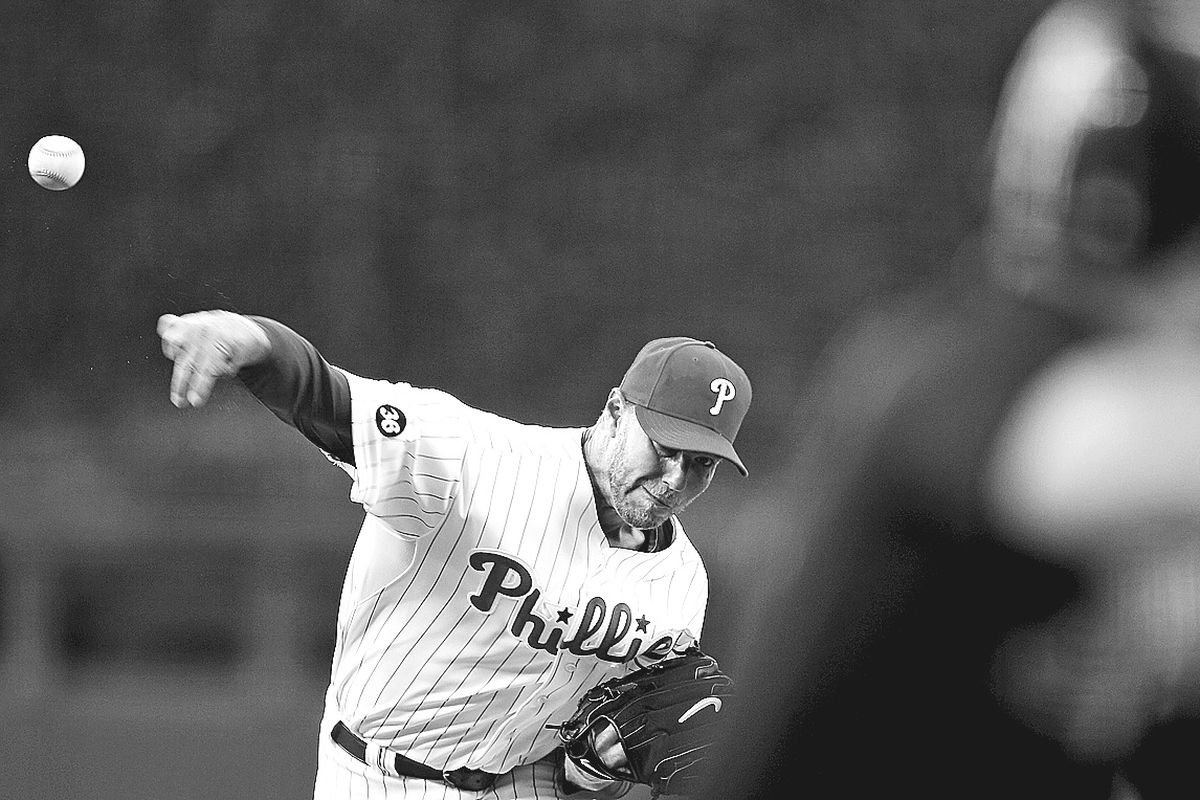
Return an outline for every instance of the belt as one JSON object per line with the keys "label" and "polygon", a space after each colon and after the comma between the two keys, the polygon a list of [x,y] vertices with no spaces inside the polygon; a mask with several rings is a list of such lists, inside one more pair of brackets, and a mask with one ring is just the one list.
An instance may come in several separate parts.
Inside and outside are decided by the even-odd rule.
{"label": "belt", "polygon": [[331,732],[331,739],[351,756],[365,764],[378,766],[399,776],[441,781],[460,789],[475,791],[480,791],[488,788],[496,781],[497,774],[464,767],[453,770],[443,771],[408,758],[400,754],[385,750],[379,750],[380,763],[376,764],[367,758],[368,744],[339,721],[335,725]]}

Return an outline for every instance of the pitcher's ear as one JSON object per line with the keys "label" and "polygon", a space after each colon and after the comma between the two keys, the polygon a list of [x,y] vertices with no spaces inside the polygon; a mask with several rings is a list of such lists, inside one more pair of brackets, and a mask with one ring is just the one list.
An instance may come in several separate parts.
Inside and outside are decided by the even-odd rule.
{"label": "pitcher's ear", "polygon": [[606,414],[615,420],[619,418],[629,404],[619,388],[615,387],[611,389],[606,402],[605,409]]}

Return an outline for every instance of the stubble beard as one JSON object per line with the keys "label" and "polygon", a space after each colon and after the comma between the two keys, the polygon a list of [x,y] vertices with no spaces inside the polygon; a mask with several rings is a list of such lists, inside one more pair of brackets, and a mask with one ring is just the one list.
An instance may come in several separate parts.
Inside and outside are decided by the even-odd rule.
{"label": "stubble beard", "polygon": [[628,483],[623,480],[629,473],[623,448],[615,454],[607,479],[609,494],[614,509],[622,521],[634,528],[644,530],[656,528],[664,520],[657,518],[648,498],[640,498],[642,484],[640,482]]}
{"label": "stubble beard", "polygon": [[666,517],[659,518],[648,509],[639,508],[632,503],[622,502],[623,508],[617,510],[622,519],[634,528],[645,530],[656,528]]}
{"label": "stubble beard", "polygon": [[[618,471],[612,471],[609,476],[609,487],[614,509],[623,521],[632,527],[643,530],[654,529],[667,520],[678,508],[663,509],[653,504],[651,498],[647,495],[642,482],[623,484],[617,479]],[[625,474],[624,470],[619,470],[620,474]]]}
{"label": "stubble beard", "polygon": [[[622,521],[634,528],[642,530],[651,530],[662,524],[674,514],[682,510],[693,498],[684,503],[680,503],[677,491],[669,509],[654,504],[645,480],[627,480],[633,472],[629,467],[626,438],[622,438],[612,455],[606,481],[612,506]],[[654,496],[661,497],[668,493],[664,487],[660,487],[660,492]]]}

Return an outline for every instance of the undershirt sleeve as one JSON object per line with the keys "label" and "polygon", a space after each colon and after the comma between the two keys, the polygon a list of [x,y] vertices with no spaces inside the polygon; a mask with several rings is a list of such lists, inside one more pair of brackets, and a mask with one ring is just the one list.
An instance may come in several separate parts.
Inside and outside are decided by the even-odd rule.
{"label": "undershirt sleeve", "polygon": [[327,362],[311,343],[285,325],[264,317],[250,316],[266,333],[271,345],[270,353],[263,361],[239,370],[237,377],[257,399],[281,420],[294,427],[310,441],[333,458],[345,464],[354,465],[350,388],[346,376]]}

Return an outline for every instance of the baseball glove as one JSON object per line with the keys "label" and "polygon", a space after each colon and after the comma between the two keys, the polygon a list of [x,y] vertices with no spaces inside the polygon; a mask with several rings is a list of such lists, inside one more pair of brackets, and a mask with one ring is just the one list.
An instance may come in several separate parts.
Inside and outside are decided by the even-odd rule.
{"label": "baseball glove", "polygon": [[733,681],[721,671],[715,659],[693,646],[683,654],[601,683],[584,694],[572,716],[558,729],[565,753],[583,775],[602,780],[621,780],[651,786],[651,796],[686,794],[699,785],[701,764],[716,737],[724,701],[733,694]]}

